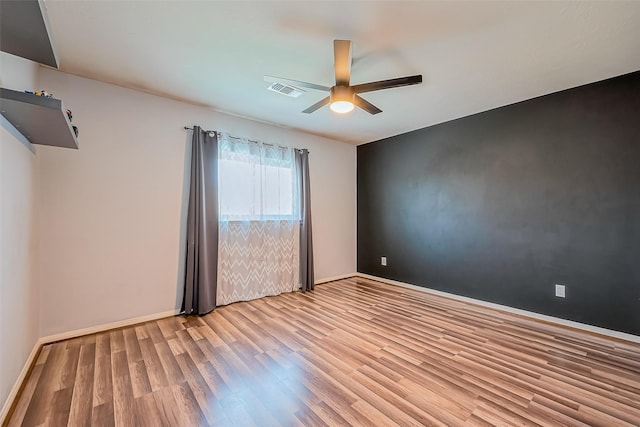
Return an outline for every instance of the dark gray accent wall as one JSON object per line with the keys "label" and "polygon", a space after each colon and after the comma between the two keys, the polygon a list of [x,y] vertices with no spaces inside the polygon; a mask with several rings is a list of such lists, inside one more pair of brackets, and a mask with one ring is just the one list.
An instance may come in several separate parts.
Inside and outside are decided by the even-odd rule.
{"label": "dark gray accent wall", "polygon": [[[615,330],[640,335],[640,71],[626,75],[545,96],[359,146],[357,152],[358,230],[358,271],[364,273]],[[566,284],[566,299],[554,297],[555,283]],[[387,256],[388,266],[381,266],[380,256]]]}

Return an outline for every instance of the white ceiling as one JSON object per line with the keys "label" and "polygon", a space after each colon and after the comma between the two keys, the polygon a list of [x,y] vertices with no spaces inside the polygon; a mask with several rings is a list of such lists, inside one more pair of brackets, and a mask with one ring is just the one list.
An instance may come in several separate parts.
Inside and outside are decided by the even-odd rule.
{"label": "white ceiling", "polygon": [[[640,69],[640,1],[588,2],[439,2],[295,1],[291,2],[199,1],[71,1],[47,0],[46,5],[62,71],[197,104],[209,106],[217,110],[358,144],[380,139],[474,113]],[[308,116],[300,112],[327,95],[311,89],[297,100],[266,90],[263,74],[308,81],[328,86],[334,85],[332,39],[353,40],[352,84],[422,73],[425,83],[361,95],[384,111],[374,117],[358,109],[347,115],[338,115],[325,107]]]}

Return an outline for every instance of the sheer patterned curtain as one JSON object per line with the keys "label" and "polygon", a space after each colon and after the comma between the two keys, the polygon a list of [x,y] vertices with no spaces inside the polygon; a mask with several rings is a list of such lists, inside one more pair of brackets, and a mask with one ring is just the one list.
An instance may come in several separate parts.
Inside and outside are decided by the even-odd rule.
{"label": "sheer patterned curtain", "polygon": [[217,304],[222,305],[237,301],[249,300],[296,290],[300,287],[299,265],[300,239],[300,214],[298,181],[295,174],[296,164],[293,149],[232,137],[221,132],[218,137],[219,155],[219,216],[218,273]]}

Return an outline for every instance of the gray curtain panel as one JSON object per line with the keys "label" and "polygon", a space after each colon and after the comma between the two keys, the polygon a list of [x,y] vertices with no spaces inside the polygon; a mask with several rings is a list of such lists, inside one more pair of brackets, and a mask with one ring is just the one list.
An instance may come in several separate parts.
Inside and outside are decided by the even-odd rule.
{"label": "gray curtain panel", "polygon": [[309,167],[308,159],[309,153],[307,149],[296,149],[296,168],[300,192],[301,227],[300,232],[300,273],[301,289],[303,292],[314,289],[314,274],[313,251],[312,234],[311,211],[310,190]]}
{"label": "gray curtain panel", "polygon": [[192,152],[190,178],[190,187],[187,222],[186,262],[184,290],[182,310],[185,314],[192,314],[203,315],[213,310],[216,306],[218,245],[218,140],[215,132],[205,132],[198,126],[194,126],[192,141]]}

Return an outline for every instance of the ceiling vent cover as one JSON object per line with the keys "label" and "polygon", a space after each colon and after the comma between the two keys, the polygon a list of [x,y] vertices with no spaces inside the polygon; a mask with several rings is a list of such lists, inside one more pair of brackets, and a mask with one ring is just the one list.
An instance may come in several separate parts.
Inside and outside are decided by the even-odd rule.
{"label": "ceiling vent cover", "polygon": [[282,83],[278,82],[274,82],[268,87],[268,91],[269,90],[285,95],[289,97],[297,98],[306,92],[304,90]]}

